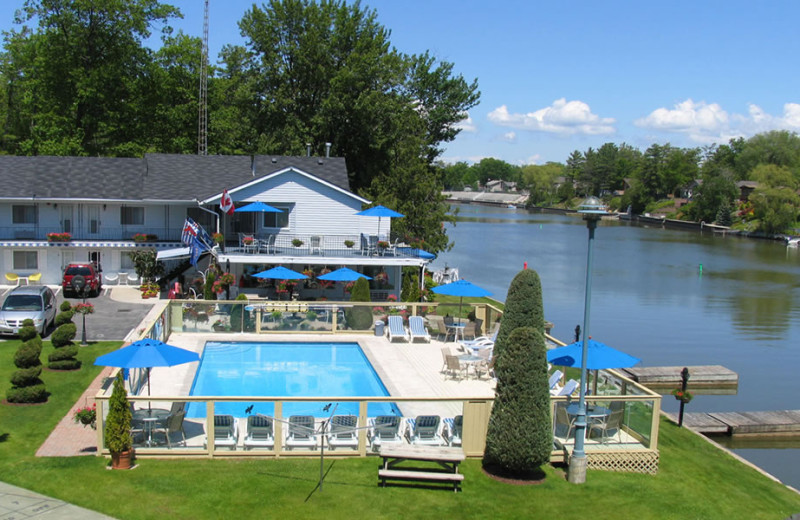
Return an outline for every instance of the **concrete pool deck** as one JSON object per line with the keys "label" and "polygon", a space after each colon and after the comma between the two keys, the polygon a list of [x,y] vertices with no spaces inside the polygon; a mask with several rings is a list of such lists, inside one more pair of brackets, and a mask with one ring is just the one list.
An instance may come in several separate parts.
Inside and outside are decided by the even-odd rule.
{"label": "concrete pool deck", "polygon": [[[170,337],[169,344],[201,353],[206,341],[306,342],[336,342],[359,343],[391,395],[406,397],[470,397],[493,397],[495,382],[491,379],[449,379],[440,370],[443,366],[441,348],[448,345],[455,354],[457,344],[433,340],[429,343],[389,342],[387,338],[365,335],[261,334],[213,334],[174,333]],[[74,409],[93,404],[95,395],[102,388],[110,388],[109,377],[113,369],[106,366],[37,451],[37,456],[53,457],[96,455],[97,432],[74,422],[72,416]],[[189,394],[198,362],[172,367],[158,367],[151,370],[151,391],[153,396],[184,396]],[[406,417],[431,413],[450,417],[460,412],[459,403],[417,403],[402,403],[401,409]],[[142,401],[136,408],[141,408],[146,401]],[[146,385],[143,394],[147,396]],[[197,440],[202,443],[202,436]]]}
{"label": "concrete pool deck", "polygon": [[[358,343],[371,363],[389,392],[392,396],[429,398],[434,397],[461,397],[470,398],[494,396],[494,380],[485,376],[481,379],[451,379],[440,371],[443,365],[441,348],[446,345],[455,353],[457,344],[452,342],[446,344],[436,340],[426,343],[389,342],[387,338],[367,335],[345,334],[328,335],[300,334],[216,334],[212,336],[188,333],[173,333],[170,337],[169,344],[201,353],[206,341],[263,342],[329,342]],[[151,373],[151,391],[153,396],[188,395],[199,363],[191,363],[172,367],[155,367]],[[456,403],[400,403],[403,415],[409,417],[430,413],[449,415],[460,413],[460,405]]]}

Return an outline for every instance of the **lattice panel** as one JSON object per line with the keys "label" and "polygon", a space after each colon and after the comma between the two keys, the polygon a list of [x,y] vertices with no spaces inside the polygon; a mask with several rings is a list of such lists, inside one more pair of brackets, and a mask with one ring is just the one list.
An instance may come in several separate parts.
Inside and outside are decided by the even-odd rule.
{"label": "lattice panel", "polygon": [[650,474],[656,474],[658,471],[659,456],[657,451],[651,452],[638,452],[623,451],[612,453],[587,453],[588,468],[601,470],[625,472],[632,472]]}

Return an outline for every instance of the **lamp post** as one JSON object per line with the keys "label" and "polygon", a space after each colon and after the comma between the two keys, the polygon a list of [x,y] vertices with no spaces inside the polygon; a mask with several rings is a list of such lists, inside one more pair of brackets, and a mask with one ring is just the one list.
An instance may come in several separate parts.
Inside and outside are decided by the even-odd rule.
{"label": "lamp post", "polygon": [[604,206],[600,200],[595,197],[590,196],[581,203],[578,211],[586,222],[589,233],[588,238],[584,314],[584,320],[582,333],[583,337],[581,351],[581,369],[578,410],[575,425],[574,436],[575,442],[573,452],[569,462],[568,480],[572,483],[579,484],[584,483],[586,479],[587,460],[584,449],[586,430],[586,407],[585,398],[587,378],[587,343],[589,328],[591,292],[591,284],[594,235],[597,223],[606,212]]}

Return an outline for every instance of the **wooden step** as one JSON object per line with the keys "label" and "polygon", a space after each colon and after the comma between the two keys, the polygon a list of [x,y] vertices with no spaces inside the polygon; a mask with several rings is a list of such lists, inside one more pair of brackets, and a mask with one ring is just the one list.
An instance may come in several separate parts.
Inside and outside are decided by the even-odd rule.
{"label": "wooden step", "polygon": [[[766,434],[787,435],[800,435],[800,410],[778,410],[776,411],[729,412],[700,412],[684,413],[683,425],[701,433],[722,433],[732,435],[762,435]],[[677,414],[668,414],[670,418],[677,422]]]}

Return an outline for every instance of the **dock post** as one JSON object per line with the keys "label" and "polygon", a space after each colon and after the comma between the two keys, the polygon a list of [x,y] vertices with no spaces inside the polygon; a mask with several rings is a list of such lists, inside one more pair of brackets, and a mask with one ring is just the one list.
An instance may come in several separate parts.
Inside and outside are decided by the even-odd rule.
{"label": "dock post", "polygon": [[[681,377],[682,381],[681,386],[682,395],[686,395],[686,390],[688,382],[689,376],[689,371],[687,367],[684,367],[681,372]],[[680,404],[678,422],[678,426],[682,427],[684,412],[684,407],[686,403],[686,399],[681,399]]]}

